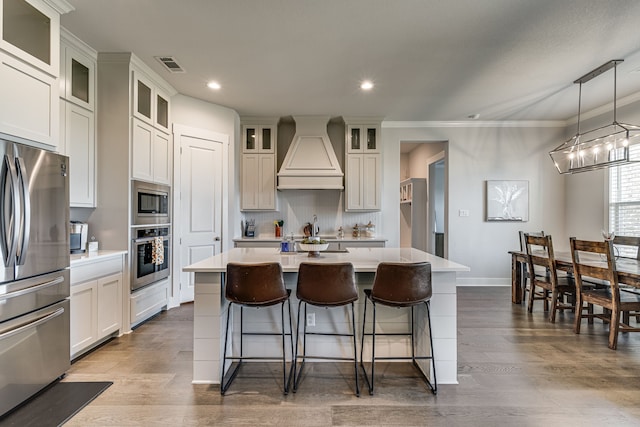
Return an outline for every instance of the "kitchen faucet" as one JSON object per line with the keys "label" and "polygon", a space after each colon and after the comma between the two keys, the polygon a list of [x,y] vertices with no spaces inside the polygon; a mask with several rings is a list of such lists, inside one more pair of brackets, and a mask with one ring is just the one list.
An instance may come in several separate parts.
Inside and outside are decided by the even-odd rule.
{"label": "kitchen faucet", "polygon": [[[319,231],[317,224],[318,219],[316,214],[314,214],[313,217],[313,223],[311,229],[311,236],[313,237],[317,237],[317,234]],[[312,240],[316,240],[318,239],[314,239]]]}

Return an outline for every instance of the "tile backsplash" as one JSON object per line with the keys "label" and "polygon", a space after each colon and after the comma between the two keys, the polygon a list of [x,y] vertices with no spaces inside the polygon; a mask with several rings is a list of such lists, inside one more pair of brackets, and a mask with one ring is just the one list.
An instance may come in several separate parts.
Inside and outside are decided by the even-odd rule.
{"label": "tile backsplash", "polygon": [[[339,227],[343,227],[345,235],[349,235],[356,224],[366,224],[370,221],[376,225],[376,235],[383,237],[383,231],[380,227],[381,223],[381,212],[344,212],[344,191],[332,190],[287,190],[278,192],[278,211],[264,212],[242,212],[242,220],[255,219],[256,231],[256,238],[273,237],[275,233],[274,226],[274,220],[284,220],[284,234],[302,235],[304,226],[308,223],[313,222],[313,214],[317,215],[321,235],[333,235],[337,234]],[[237,223],[237,227],[233,234],[238,237],[242,236],[241,225]]]}

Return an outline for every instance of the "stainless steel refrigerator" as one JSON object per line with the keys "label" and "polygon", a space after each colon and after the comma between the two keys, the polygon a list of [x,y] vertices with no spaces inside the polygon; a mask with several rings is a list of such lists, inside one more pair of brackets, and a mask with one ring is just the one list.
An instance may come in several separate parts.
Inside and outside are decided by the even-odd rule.
{"label": "stainless steel refrigerator", "polygon": [[68,158],[51,152],[0,139],[0,251],[1,255],[0,274],[0,416],[4,414],[63,375],[70,365],[69,293],[69,205]]}

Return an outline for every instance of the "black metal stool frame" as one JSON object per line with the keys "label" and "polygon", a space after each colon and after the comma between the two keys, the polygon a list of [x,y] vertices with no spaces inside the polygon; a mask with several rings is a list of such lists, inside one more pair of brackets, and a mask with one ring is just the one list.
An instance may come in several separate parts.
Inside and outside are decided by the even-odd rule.
{"label": "black metal stool frame", "polygon": [[[396,307],[397,309],[404,308],[411,308],[411,322],[410,332],[402,333],[376,333],[376,302],[371,299],[371,290],[366,288],[363,316],[363,328],[361,340],[361,344],[360,365],[363,371],[365,380],[369,389],[369,395],[374,395],[374,386],[375,360],[411,360],[413,364],[427,384],[434,395],[437,395],[437,383],[435,361],[433,351],[433,343],[430,312],[430,301],[423,301],[427,311],[427,316],[431,356],[415,356],[414,309],[416,304],[409,307]],[[403,356],[375,357],[375,339],[376,335],[387,336],[411,336],[411,356]],[[365,369],[363,356],[365,336],[372,336],[371,381]],[[370,300],[373,306],[373,324],[371,333],[365,333],[367,306],[367,300]],[[417,360],[431,360],[432,369],[434,378],[432,383],[417,362]]]}
{"label": "black metal stool frame", "polygon": [[[251,357],[245,357],[243,351],[243,337],[246,335],[263,335],[272,336],[281,335],[282,339],[283,389],[284,396],[288,394],[290,382],[294,375],[295,363],[295,357],[293,358],[291,366],[289,370],[289,379],[287,379],[286,358],[286,347],[285,342],[286,336],[290,336],[291,348],[291,354],[294,355],[292,327],[293,325],[292,321],[290,297],[281,303],[281,320],[282,330],[280,334],[267,332],[245,332],[243,326],[243,305],[235,304],[240,306],[240,356],[227,356],[228,337],[231,311],[234,304],[230,302],[227,313],[224,350],[223,351],[223,362],[221,368],[222,372],[221,377],[221,394],[224,395],[235,378],[244,360],[257,360],[274,361],[279,359],[268,357],[255,356]],[[227,360],[234,361],[235,359],[238,363],[232,372],[229,374],[226,383],[224,380],[225,376],[224,372]],[[285,321],[284,310],[285,302],[288,304],[288,310],[290,333],[285,333]],[[290,295],[291,289],[286,291]],[[252,307],[258,309],[263,307]]]}
{"label": "black metal stool frame", "polygon": [[[342,333],[307,332],[307,325],[304,321],[303,332],[302,355],[298,357],[298,351],[300,324],[300,314],[301,308],[304,303],[304,314],[303,319],[307,318],[307,303],[301,300],[298,305],[297,318],[297,329],[295,351],[293,360],[294,364],[293,378],[293,392],[296,393],[301,379],[301,375],[307,358],[313,359],[330,360],[337,360],[354,361],[354,369],[356,388],[356,396],[360,397],[360,389],[358,377],[358,369],[356,327],[354,309],[354,302],[349,303],[351,307],[352,334]],[[310,356],[306,355],[306,339],[307,335],[333,336],[348,337],[353,337],[354,358],[346,358],[323,356]],[[302,360],[299,370],[296,365],[299,358]],[[324,307],[328,309],[332,307]]]}

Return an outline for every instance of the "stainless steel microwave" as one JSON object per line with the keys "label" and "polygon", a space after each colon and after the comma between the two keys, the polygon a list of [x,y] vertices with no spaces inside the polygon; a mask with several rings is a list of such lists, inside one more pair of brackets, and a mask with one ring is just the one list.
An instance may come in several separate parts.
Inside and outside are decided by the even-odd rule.
{"label": "stainless steel microwave", "polygon": [[132,225],[170,224],[170,187],[165,185],[156,184],[134,180],[132,183]]}

